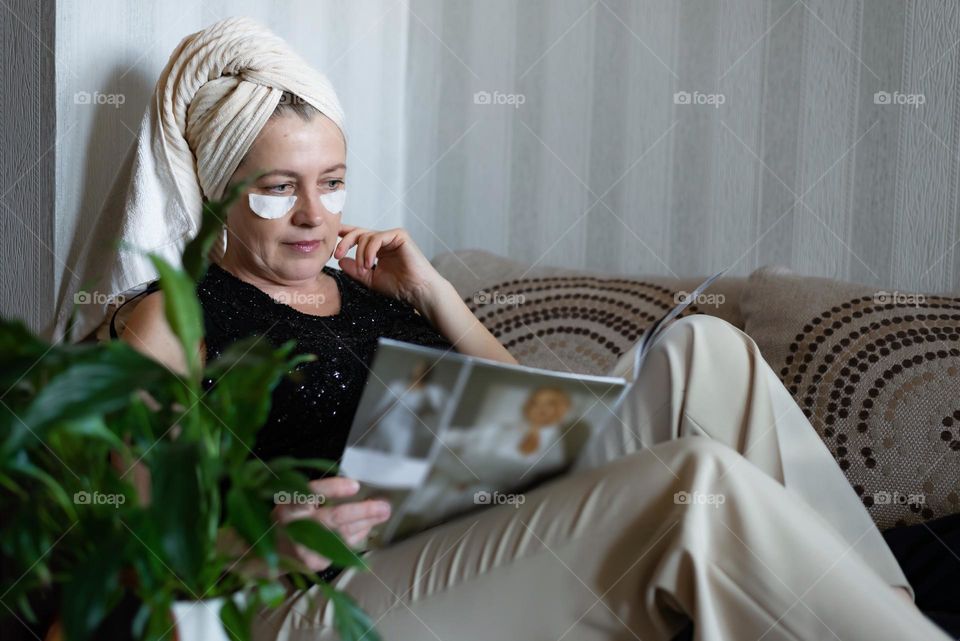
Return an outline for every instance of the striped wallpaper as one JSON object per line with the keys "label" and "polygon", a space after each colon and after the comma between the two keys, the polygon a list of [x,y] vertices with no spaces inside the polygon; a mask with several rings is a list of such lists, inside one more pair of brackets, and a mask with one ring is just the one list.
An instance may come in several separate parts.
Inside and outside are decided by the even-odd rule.
{"label": "striped wallpaper", "polygon": [[535,0],[475,3],[414,0],[411,4],[407,110],[408,226],[429,253],[474,246],[530,262],[633,274],[701,275],[731,264],[742,275],[763,264],[782,263],[804,274],[836,277],[894,288],[934,291],[960,290],[960,217],[958,213],[960,2],[932,0],[723,0],[719,1]]}

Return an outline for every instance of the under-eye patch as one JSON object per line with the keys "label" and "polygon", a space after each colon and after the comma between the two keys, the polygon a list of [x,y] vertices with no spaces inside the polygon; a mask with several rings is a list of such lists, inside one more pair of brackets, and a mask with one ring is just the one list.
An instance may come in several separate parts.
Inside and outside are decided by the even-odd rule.
{"label": "under-eye patch", "polygon": [[342,210],[344,206],[346,198],[346,188],[332,192],[326,193],[320,196],[321,204],[330,212],[334,214],[339,214]]}
{"label": "under-eye patch", "polygon": [[257,215],[266,219],[277,219],[282,217],[292,209],[297,198],[296,196],[285,196],[263,195],[251,193],[248,196],[251,210]]}

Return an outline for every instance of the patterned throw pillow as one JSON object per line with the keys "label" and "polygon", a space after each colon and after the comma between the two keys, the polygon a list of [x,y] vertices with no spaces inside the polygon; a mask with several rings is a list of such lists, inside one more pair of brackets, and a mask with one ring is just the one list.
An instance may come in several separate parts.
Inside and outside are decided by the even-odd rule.
{"label": "patterned throw pillow", "polygon": [[[477,317],[521,364],[555,370],[604,375],[609,373],[621,355],[637,341],[646,327],[674,305],[679,293],[691,291],[703,278],[678,279],[663,277],[628,278],[548,267],[529,269],[528,265],[479,250],[463,250],[437,256],[432,263],[444,277],[451,282]],[[722,317],[734,324],[740,323],[736,300],[744,278],[715,283],[701,303],[692,305],[682,314],[706,313]]]}
{"label": "patterned throw pillow", "polygon": [[741,300],[746,332],[756,341],[763,355],[815,427],[880,529],[929,520],[960,511],[960,297],[891,292],[822,278],[803,277],[778,267],[759,268],[749,278]]}

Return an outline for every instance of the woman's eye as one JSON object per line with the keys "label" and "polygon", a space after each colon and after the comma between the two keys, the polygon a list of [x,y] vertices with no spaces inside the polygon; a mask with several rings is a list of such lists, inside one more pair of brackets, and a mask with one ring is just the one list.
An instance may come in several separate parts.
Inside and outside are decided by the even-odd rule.
{"label": "woman's eye", "polygon": [[333,180],[325,181],[325,185],[332,191],[334,191],[338,189],[340,185],[343,185],[344,183],[342,180],[337,179]]}
{"label": "woman's eye", "polygon": [[272,186],[266,188],[268,192],[275,193],[281,193],[286,190],[287,187],[292,187],[292,184],[288,183]]}

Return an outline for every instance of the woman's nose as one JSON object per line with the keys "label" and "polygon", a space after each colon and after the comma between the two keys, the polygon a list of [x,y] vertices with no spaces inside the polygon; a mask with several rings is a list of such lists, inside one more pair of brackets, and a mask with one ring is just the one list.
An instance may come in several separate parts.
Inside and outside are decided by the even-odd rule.
{"label": "woman's nose", "polygon": [[318,194],[298,194],[297,207],[294,213],[293,220],[294,224],[303,225],[317,226],[321,224],[326,217],[330,215],[323,205]]}

